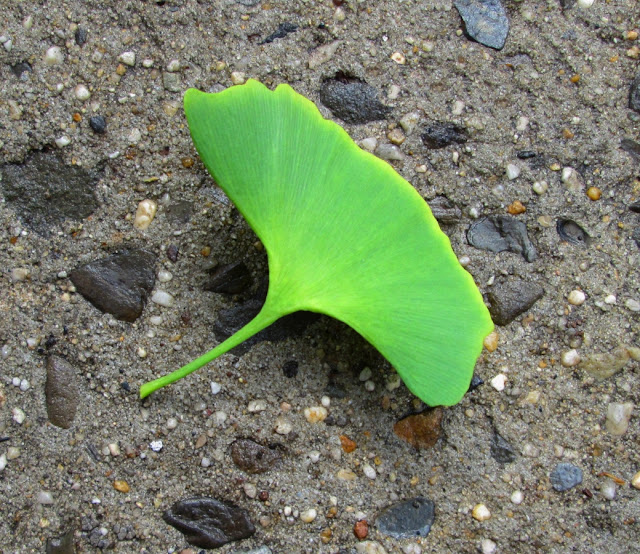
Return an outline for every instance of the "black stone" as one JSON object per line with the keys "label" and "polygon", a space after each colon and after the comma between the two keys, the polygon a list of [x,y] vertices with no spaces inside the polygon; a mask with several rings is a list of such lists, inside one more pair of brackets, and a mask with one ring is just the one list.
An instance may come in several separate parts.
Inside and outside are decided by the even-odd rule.
{"label": "black stone", "polygon": [[443,196],[439,196],[428,202],[428,204],[434,216],[439,223],[445,225],[458,223],[462,215],[461,210],[452,202],[447,198]]}
{"label": "black stone", "polygon": [[91,128],[94,132],[98,134],[102,134],[106,132],[106,119],[102,116],[98,115],[96,116],[92,116],[89,120],[89,124]]}
{"label": "black stone", "polygon": [[390,506],[384,509],[376,518],[375,524],[380,532],[397,539],[404,539],[427,536],[430,531],[435,519],[435,506],[432,500],[422,497],[417,497]]}
{"label": "black stone", "polygon": [[297,361],[293,360],[288,360],[283,365],[283,374],[288,378],[295,378],[298,373],[298,369],[299,365]]}
{"label": "black stone", "polygon": [[182,500],[177,502],[163,514],[164,521],[175,528],[183,534],[189,544],[202,548],[218,548],[230,542],[251,537],[255,532],[255,528],[246,511],[229,501],[222,501],[207,497],[195,497]]}
{"label": "black stone", "polygon": [[561,239],[575,245],[586,246],[591,242],[591,238],[583,228],[575,222],[569,219],[562,218],[557,220],[556,225],[556,229]]}
{"label": "black stone", "polygon": [[535,151],[527,150],[521,150],[523,151],[518,151],[516,155],[520,159],[529,159],[533,158],[537,156],[537,154]]}
{"label": "black stone", "polygon": [[640,70],[632,82],[629,93],[629,107],[634,110],[640,112]]}
{"label": "black stone", "polygon": [[636,243],[639,249],[640,247],[640,227],[636,227],[633,232],[632,234],[632,238]]}
{"label": "black stone", "polygon": [[77,166],[67,165],[57,154],[39,151],[32,155],[22,164],[6,164],[1,167],[2,177],[0,187],[9,206],[13,208],[24,223],[43,235],[48,235],[51,231],[50,226],[69,219],[78,221],[90,215],[99,205],[94,193],[100,174]]}
{"label": "black stone", "polygon": [[113,256],[89,263],[74,270],[70,276],[79,293],[101,311],[112,314],[117,319],[129,322],[135,321],[141,314],[148,296],[155,282],[155,255],[145,250],[132,250],[117,254]]}
{"label": "black stone", "polygon": [[560,492],[568,490],[574,487],[582,482],[583,475],[581,469],[569,463],[559,463],[550,475],[550,480],[552,485],[555,490]]}
{"label": "black stone", "polygon": [[472,378],[467,392],[470,392],[474,390],[480,386],[484,383],[483,379],[474,374]]}
{"label": "black stone", "polygon": [[179,248],[176,244],[172,244],[167,247],[166,252],[167,257],[170,261],[174,263],[177,262],[179,253]]}
{"label": "black stone", "polygon": [[385,119],[392,109],[382,104],[378,99],[377,91],[365,82],[357,78],[349,76],[343,73],[338,73],[334,78],[326,79],[322,83],[319,94],[321,102],[330,109],[333,115],[348,123],[359,124]]}
{"label": "black stone", "polygon": [[278,447],[271,448],[262,445],[250,439],[237,439],[231,446],[231,456],[235,465],[244,471],[252,474],[263,473],[273,468],[276,463],[281,459],[281,454]]}
{"label": "black stone", "polygon": [[469,244],[477,248],[494,252],[508,251],[522,255],[527,262],[533,262],[537,257],[537,251],[528,236],[526,225],[522,222],[510,216],[497,215],[488,217],[473,223],[467,231],[467,237]]}
{"label": "black stone", "polygon": [[79,400],[78,382],[80,373],[73,366],[63,359],[57,356],[50,356],[46,363],[46,374],[45,397],[48,419],[53,425],[65,429],[70,428],[75,417]]}
{"label": "black stone", "polygon": [[465,24],[466,32],[471,38],[484,45],[499,50],[503,48],[509,31],[509,22],[504,8],[499,0],[456,0],[454,4]]}
{"label": "black stone", "polygon": [[269,35],[263,40],[261,44],[265,44],[270,43],[277,39],[286,37],[289,34],[295,32],[298,28],[298,26],[294,24],[288,22],[284,22],[279,25],[276,31]]}
{"label": "black stone", "polygon": [[627,152],[638,162],[640,162],[640,143],[630,139],[621,139],[620,147]]}
{"label": "black stone", "polygon": [[183,224],[188,223],[193,212],[193,203],[188,201],[178,201],[168,206],[165,211],[166,218],[171,223]]}
{"label": "black stone", "polygon": [[203,289],[205,290],[218,293],[237,294],[244,291],[252,285],[251,273],[243,261],[215,267]]}
{"label": "black stone", "polygon": [[505,464],[514,462],[516,458],[516,454],[511,445],[499,434],[495,432],[491,440],[491,444],[490,449],[491,455],[498,463]]}
{"label": "black stone", "polygon": [[47,554],[75,554],[76,552],[74,541],[74,531],[72,530],[59,537],[54,537],[47,540],[45,552]]}
{"label": "black stone", "polygon": [[421,136],[423,142],[429,149],[438,149],[443,148],[452,144],[464,144],[467,140],[467,132],[463,127],[447,122],[434,122],[427,127]]}
{"label": "black stone", "polygon": [[503,326],[508,324],[521,314],[530,309],[544,294],[544,288],[538,284],[529,280],[518,280],[520,279],[494,285],[487,294],[490,305],[489,309],[492,319],[497,325]]}
{"label": "black stone", "polygon": [[31,66],[28,62],[20,62],[10,66],[12,72],[18,79],[22,79],[24,74],[25,75],[33,70]]}
{"label": "black stone", "polygon": [[75,41],[78,46],[82,46],[87,42],[87,38],[88,34],[86,29],[82,27],[78,27],[75,32],[74,35]]}
{"label": "black stone", "polygon": [[635,202],[629,205],[629,210],[636,213],[640,213],[640,201],[636,202]]}

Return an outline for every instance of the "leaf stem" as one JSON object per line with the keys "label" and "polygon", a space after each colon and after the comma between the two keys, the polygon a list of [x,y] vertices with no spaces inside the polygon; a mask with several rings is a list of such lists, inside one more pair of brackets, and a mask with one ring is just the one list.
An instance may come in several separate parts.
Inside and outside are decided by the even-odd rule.
{"label": "leaf stem", "polygon": [[169,374],[144,384],[140,388],[140,398],[143,399],[160,388],[179,380],[200,368],[253,336],[280,318],[283,314],[268,307],[266,301],[260,312],[250,322],[217,346],[205,354],[194,360],[177,370]]}

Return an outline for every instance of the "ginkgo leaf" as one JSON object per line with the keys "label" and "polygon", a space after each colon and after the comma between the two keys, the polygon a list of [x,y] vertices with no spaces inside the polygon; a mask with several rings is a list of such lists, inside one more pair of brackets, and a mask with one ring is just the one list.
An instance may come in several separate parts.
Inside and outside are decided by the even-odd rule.
{"label": "ginkgo leaf", "polygon": [[314,104],[284,84],[272,91],[252,80],[211,95],[191,88],[185,95],[185,110],[193,141],[208,171],[241,212],[267,249],[269,267],[269,289],[263,308],[251,322],[208,353],[171,374],[141,386],[141,398],[189,374],[287,314],[301,310],[323,313],[345,322],[367,339],[395,368],[408,388],[428,405],[451,405],[457,403],[468,388],[484,338],[494,326],[473,279],[461,266],[423,198],[385,162],[360,149],[340,126],[323,118]]}

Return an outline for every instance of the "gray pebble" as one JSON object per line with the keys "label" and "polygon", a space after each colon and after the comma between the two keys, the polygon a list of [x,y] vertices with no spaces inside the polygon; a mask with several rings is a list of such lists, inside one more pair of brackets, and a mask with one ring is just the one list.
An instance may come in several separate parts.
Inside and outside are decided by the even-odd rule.
{"label": "gray pebble", "polygon": [[424,131],[420,138],[427,148],[434,149],[444,148],[452,144],[464,144],[467,140],[467,131],[462,127],[452,123],[435,121],[431,123]]}
{"label": "gray pebble", "polygon": [[574,487],[582,482],[582,470],[574,465],[567,463],[559,463],[550,475],[551,484],[556,491],[565,491]]}
{"label": "gray pebble", "polygon": [[64,429],[70,428],[74,420],[79,400],[79,396],[77,384],[79,372],[73,366],[63,359],[57,356],[49,356],[46,364],[47,374],[45,388],[46,407],[49,420],[52,424]]}
{"label": "gray pebble", "polygon": [[503,48],[509,31],[509,22],[504,8],[499,0],[456,0],[454,4],[465,24],[467,34],[473,39],[486,46],[499,50]]}
{"label": "gray pebble", "polygon": [[499,434],[495,432],[491,440],[491,444],[490,449],[491,455],[498,463],[505,464],[514,462],[516,458],[516,453],[510,444]]}
{"label": "gray pebble", "polygon": [[47,540],[45,552],[47,554],[75,554],[76,552],[74,541],[74,531],[70,530],[60,537],[54,537]]}
{"label": "gray pebble", "polygon": [[231,446],[231,456],[235,465],[244,471],[254,474],[259,473],[263,473],[273,468],[276,463],[281,459],[281,454],[278,448],[270,448],[257,443],[249,439],[237,439]]}
{"label": "gray pebble", "polygon": [[427,498],[421,497],[417,497],[390,506],[385,509],[377,516],[375,524],[379,531],[394,538],[406,538],[425,537],[430,531],[435,519],[435,507],[434,502]]}
{"label": "gray pebble", "polygon": [[383,105],[378,99],[377,91],[363,80],[340,73],[333,78],[324,80],[319,93],[321,102],[330,109],[333,115],[348,123],[360,124],[372,121],[385,119],[391,110],[388,106]]}
{"label": "gray pebble", "polygon": [[629,93],[629,107],[634,110],[640,112],[640,70],[632,82]]}
{"label": "gray pebble", "polygon": [[544,294],[544,288],[540,285],[529,280],[522,280],[518,279],[495,285],[491,289],[487,294],[490,305],[489,310],[495,324],[503,326],[508,324],[521,314],[530,309]]}
{"label": "gray pebble", "polygon": [[91,128],[94,132],[98,134],[102,134],[106,132],[106,119],[102,116],[98,115],[96,116],[92,116],[89,120],[89,124]]}
{"label": "gray pebble", "polygon": [[179,73],[171,72],[166,71],[165,73],[164,71],[162,77],[163,81],[163,85],[166,90],[172,92],[181,92],[182,88],[181,81]]}
{"label": "gray pebble", "polygon": [[473,223],[467,231],[467,238],[469,243],[476,248],[493,252],[508,251],[522,255],[527,262],[533,262],[537,257],[536,249],[529,239],[526,225],[513,217],[504,215],[496,215],[485,218]]}

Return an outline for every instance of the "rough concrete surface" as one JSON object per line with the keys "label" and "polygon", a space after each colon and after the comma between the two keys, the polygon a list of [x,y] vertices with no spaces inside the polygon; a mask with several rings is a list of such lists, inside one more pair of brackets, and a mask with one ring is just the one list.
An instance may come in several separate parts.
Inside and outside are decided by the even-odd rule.
{"label": "rough concrete surface", "polygon": [[[304,0],[30,1],[3,0],[0,28],[0,165],[28,163],[37,152],[55,152],[68,168],[83,168],[96,182],[90,211],[54,209],[56,217],[46,217],[47,196],[31,203],[0,181],[0,553],[45,552],[46,545],[65,544],[63,552],[189,552],[185,537],[161,518],[163,513],[182,498],[211,497],[245,509],[257,531],[249,538],[220,547],[220,552],[270,551],[275,553],[428,552],[634,552],[640,543],[640,492],[631,482],[640,469],[640,367],[636,348],[640,345],[640,215],[629,208],[640,197],[640,170],[632,141],[640,142],[640,114],[629,107],[630,89],[638,72],[640,7],[636,0],[581,2],[503,0],[510,27],[504,48],[495,51],[470,39],[451,0]],[[246,352],[226,355],[189,377],[140,401],[139,385],[179,367],[214,346],[217,315],[254,297],[267,274],[267,258],[252,230],[204,170],[190,139],[180,100],[189,86],[215,92],[251,77],[270,87],[288,82],[369,149],[388,154],[393,166],[427,200],[444,196],[461,214],[444,227],[455,251],[486,296],[494,284],[518,279],[542,285],[545,295],[496,333],[478,361],[475,373],[486,382],[444,412],[439,439],[432,448],[418,450],[393,433],[396,421],[426,408],[396,381],[391,366],[356,332],[324,316],[283,340],[254,343]],[[138,247],[156,255],[156,288],[172,296],[155,296],[132,324],[99,311],[76,291],[68,276],[80,266]],[[340,121],[319,100],[323,83],[336,77],[370,85],[388,111],[381,120],[357,124]],[[523,222],[538,255],[530,264],[520,254],[475,249],[466,240],[473,220],[508,214]],[[67,430],[48,422],[45,389],[48,356],[58,356],[75,368],[78,407]],[[424,497],[435,503],[435,518],[428,536],[392,538],[375,527],[376,516],[393,504]],[[243,261],[251,273],[251,289],[234,295],[204,291],[212,267]],[[278,462],[262,473],[247,473],[234,464],[229,447],[241,438],[278,451]],[[420,135],[438,123],[464,129],[466,140],[430,149]],[[553,489],[549,476],[559,463],[570,463],[582,472],[582,483],[561,493]],[[556,221],[573,220],[591,239],[578,244],[560,238]],[[157,203],[157,213],[146,230],[133,227],[138,204],[145,199]],[[515,460],[491,456],[496,433],[513,448]],[[312,424],[303,410],[321,405],[324,395],[329,417]],[[56,178],[54,202],[72,202]],[[192,204],[184,218],[169,214]],[[615,358],[616,370],[600,367]]]}

